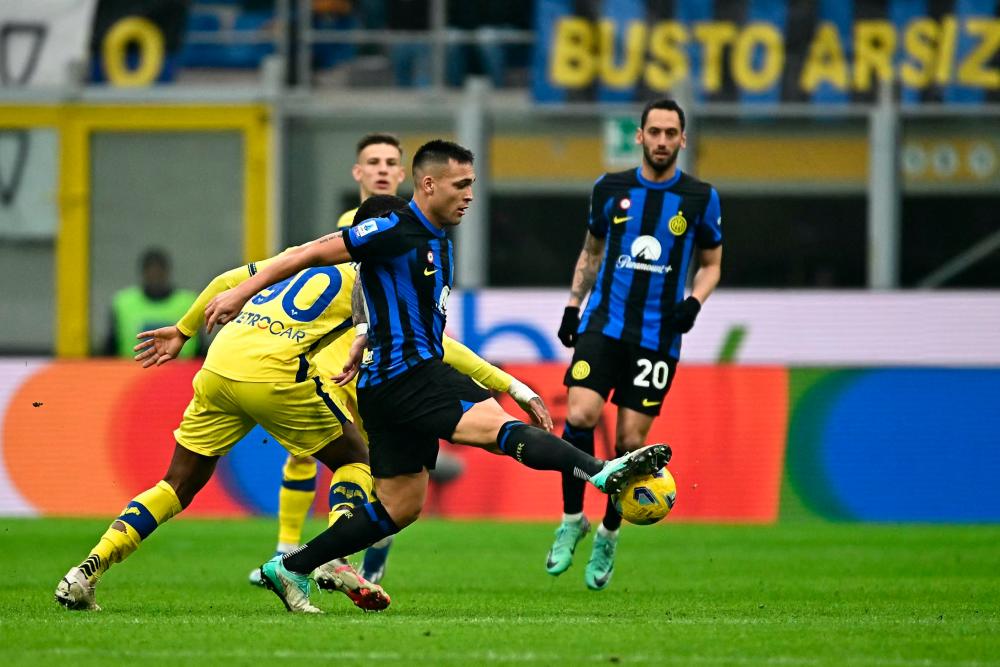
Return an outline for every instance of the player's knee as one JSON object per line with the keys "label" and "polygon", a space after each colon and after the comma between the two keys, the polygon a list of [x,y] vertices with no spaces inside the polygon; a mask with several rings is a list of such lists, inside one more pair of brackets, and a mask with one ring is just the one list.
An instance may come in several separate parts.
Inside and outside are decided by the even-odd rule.
{"label": "player's knee", "polygon": [[419,518],[422,510],[422,505],[418,502],[408,500],[401,502],[396,502],[389,504],[383,503],[387,512],[395,524],[400,530],[413,523]]}
{"label": "player's knee", "polygon": [[567,421],[575,427],[583,429],[591,429],[597,426],[603,408],[603,404],[596,409],[589,406],[576,406],[570,405],[567,412]]}

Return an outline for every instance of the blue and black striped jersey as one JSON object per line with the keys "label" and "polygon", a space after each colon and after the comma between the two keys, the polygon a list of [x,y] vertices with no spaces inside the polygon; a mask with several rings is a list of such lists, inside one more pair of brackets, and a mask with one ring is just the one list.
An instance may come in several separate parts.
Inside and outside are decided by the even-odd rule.
{"label": "blue and black striped jersey", "polygon": [[388,217],[370,219],[352,227],[343,238],[352,258],[360,263],[359,278],[362,284],[369,321],[369,345],[372,354],[360,371],[358,387],[374,386],[397,375],[425,360],[443,357],[442,338],[445,326],[447,302],[453,280],[452,244],[442,229],[435,228],[412,200],[408,207],[390,213]]}
{"label": "blue and black striped jersey", "polygon": [[588,228],[592,235],[606,241],[604,256],[580,324],[579,332],[598,332],[612,338],[655,350],[668,350],[674,357],[680,353],[680,336],[665,324],[675,304],[683,300],[687,275],[695,248],[714,248],[722,244],[721,211],[718,194],[712,186],[678,170],[674,178],[662,183],[652,182],[642,177],[640,168],[605,174],[594,184]]}

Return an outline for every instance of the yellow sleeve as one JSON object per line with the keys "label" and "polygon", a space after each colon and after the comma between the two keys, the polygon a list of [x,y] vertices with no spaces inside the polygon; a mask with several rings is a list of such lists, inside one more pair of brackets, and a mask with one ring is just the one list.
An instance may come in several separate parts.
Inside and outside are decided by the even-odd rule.
{"label": "yellow sleeve", "polygon": [[338,220],[337,225],[338,229],[353,226],[354,218],[358,209],[354,208],[342,214]]}
{"label": "yellow sleeve", "polygon": [[510,389],[513,379],[511,375],[490,364],[461,343],[444,335],[442,341],[444,353],[443,361],[493,391],[506,392]]}
{"label": "yellow sleeve", "polygon": [[287,250],[277,256],[245,265],[216,276],[198,296],[176,325],[180,332],[189,338],[193,337],[203,323],[205,307],[213,297],[228,289],[234,287],[253,276],[261,269],[289,250]]}

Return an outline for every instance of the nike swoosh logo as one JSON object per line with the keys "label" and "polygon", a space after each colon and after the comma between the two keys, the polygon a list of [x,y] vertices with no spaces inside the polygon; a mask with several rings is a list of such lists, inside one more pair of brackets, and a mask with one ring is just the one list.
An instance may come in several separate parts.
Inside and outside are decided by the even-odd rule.
{"label": "nike swoosh logo", "polygon": [[661,403],[661,401],[651,401],[647,399],[643,399],[641,404],[645,407],[650,407],[655,406]]}
{"label": "nike swoosh logo", "polygon": [[608,572],[604,577],[595,578],[594,582],[598,588],[604,588],[607,584],[614,570]]}
{"label": "nike swoosh logo", "polygon": [[613,224],[619,224],[627,221],[632,219],[632,216],[616,216],[612,218]]}
{"label": "nike swoosh logo", "polygon": [[439,270],[435,268],[435,269],[432,270],[425,268],[423,272],[425,276],[430,276],[434,274]]}

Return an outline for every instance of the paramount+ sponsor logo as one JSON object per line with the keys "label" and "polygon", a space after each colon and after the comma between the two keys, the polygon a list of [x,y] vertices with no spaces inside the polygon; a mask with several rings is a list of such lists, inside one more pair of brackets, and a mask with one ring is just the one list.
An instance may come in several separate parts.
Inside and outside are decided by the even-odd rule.
{"label": "paramount+ sponsor logo", "polygon": [[671,271],[672,267],[668,265],[656,263],[662,255],[662,247],[660,243],[654,236],[643,235],[636,238],[632,243],[629,254],[620,254],[615,265],[620,269],[628,269],[665,275]]}
{"label": "paramount+ sponsor logo", "polygon": [[284,337],[297,342],[302,340],[307,335],[304,331],[289,325],[278,319],[250,311],[244,310],[232,321],[232,324],[239,324],[265,331],[272,335],[279,337]]}

